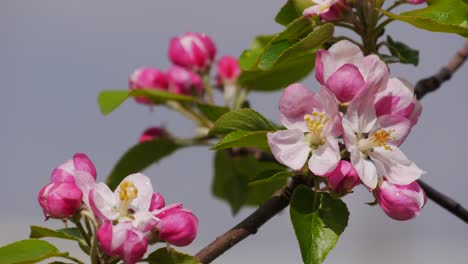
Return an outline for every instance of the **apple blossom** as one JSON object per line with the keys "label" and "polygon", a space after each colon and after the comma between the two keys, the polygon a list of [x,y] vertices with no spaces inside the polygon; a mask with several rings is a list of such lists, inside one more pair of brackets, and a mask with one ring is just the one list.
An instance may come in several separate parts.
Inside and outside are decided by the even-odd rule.
{"label": "apple blossom", "polygon": [[376,87],[379,89],[387,83],[388,77],[388,69],[385,63],[380,60],[378,56],[374,55],[369,55],[364,57],[362,52],[358,46],[346,40],[341,40],[333,45],[327,50],[319,50],[316,55],[316,79],[329,90],[333,93],[340,103],[345,104],[349,103],[361,92],[371,87]]}
{"label": "apple blossom", "polygon": [[341,19],[346,11],[348,5],[346,0],[311,0],[315,4],[310,7],[304,10],[303,13],[304,16],[309,17],[316,15],[320,16],[320,18],[326,21],[333,21]]}
{"label": "apple blossom", "polygon": [[219,60],[217,64],[217,78],[220,82],[224,83],[228,82],[230,83],[235,82],[240,75],[241,74],[241,70],[238,63],[237,58],[231,56],[225,55],[227,56],[222,56]]}
{"label": "apple blossom", "polygon": [[358,175],[352,164],[349,161],[341,160],[333,171],[326,174],[323,176],[327,177],[328,185],[335,193],[344,194],[349,192],[356,186],[361,182]]}
{"label": "apple blossom", "polygon": [[421,113],[422,109],[421,103],[416,99],[413,88],[407,81],[396,78],[391,78],[384,89],[377,93],[375,100],[375,109],[377,117],[390,114],[391,115],[396,115],[404,117],[410,120],[414,126],[417,122]]}
{"label": "apple blossom", "polygon": [[422,208],[423,208],[427,200],[425,193],[418,183],[415,181],[407,185],[401,185],[393,184],[385,180],[378,185],[375,191],[376,198],[380,206],[388,216],[396,220],[402,221],[411,219],[417,216]]}
{"label": "apple blossom", "polygon": [[216,55],[216,46],[210,37],[202,33],[194,32],[188,32],[173,38],[170,43],[169,50],[169,57],[172,62],[177,65],[188,69],[202,72],[209,68]]}
{"label": "apple blossom", "polygon": [[[131,75],[129,79],[129,87],[131,90],[140,89],[147,89],[164,90],[164,91],[168,90],[168,79],[167,75],[163,72],[157,69],[149,67],[142,67],[135,70]],[[135,97],[136,102],[144,104],[153,104],[152,100],[143,96]]]}
{"label": "apple blossom", "polygon": [[280,100],[279,109],[281,113],[280,118],[281,123],[288,129],[267,134],[268,143],[277,161],[297,171],[302,168],[312,152],[308,165],[309,169],[318,176],[334,170],[341,158],[337,139],[341,134],[342,130],[341,125],[341,114],[338,109],[338,105],[335,99],[327,90],[323,88],[316,94],[306,88],[300,84],[291,84],[284,92]]}
{"label": "apple blossom", "polygon": [[134,228],[130,222],[119,222],[114,225],[111,221],[105,221],[98,230],[96,235],[101,247],[106,254],[110,256],[118,256],[123,260],[125,264],[131,264],[139,262],[143,257],[147,250],[148,243],[146,237],[138,230]]}
{"label": "apple blossom", "polygon": [[152,211],[158,220],[156,227],[158,231],[158,240],[165,241],[170,244],[177,246],[185,246],[191,243],[195,238],[197,233],[198,225],[198,220],[194,214],[190,210],[184,209],[180,203],[178,204],[173,204],[156,211]]}
{"label": "apple blossom", "polygon": [[199,75],[198,75],[193,72],[181,67],[177,66],[173,66],[168,70],[169,84],[169,91],[178,94],[188,95],[197,94],[202,94],[204,90],[204,86],[202,80]]}
{"label": "apple blossom", "polygon": [[375,94],[377,90],[376,87],[372,87],[359,95],[350,105],[343,120],[343,136],[346,147],[350,154],[351,162],[357,171],[361,180],[366,186],[372,190],[377,186],[378,176],[385,176],[391,183],[404,185],[409,184],[417,179],[425,173],[414,162],[410,161],[398,147],[406,138],[412,126],[410,120],[398,115],[384,115],[377,118],[374,105]]}
{"label": "apple blossom", "polygon": [[82,191],[72,182],[53,182],[48,184],[41,189],[39,193],[38,198],[39,203],[43,210],[44,214],[46,218],[54,218],[63,219],[68,218],[72,216],[77,212],[80,207],[82,203]]}

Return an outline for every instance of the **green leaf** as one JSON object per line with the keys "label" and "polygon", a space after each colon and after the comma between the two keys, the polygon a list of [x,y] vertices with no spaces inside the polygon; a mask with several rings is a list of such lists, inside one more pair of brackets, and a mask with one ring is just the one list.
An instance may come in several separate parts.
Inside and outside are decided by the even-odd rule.
{"label": "green leaf", "polygon": [[243,72],[239,78],[239,82],[242,86],[251,90],[264,91],[270,91],[280,89],[307,76],[313,70],[315,59],[315,52],[323,43],[331,38],[333,34],[333,24],[316,25],[316,21],[302,17],[293,22],[282,32],[271,38],[269,43],[265,45],[265,41],[255,40],[251,48],[243,53],[239,59]]}
{"label": "green leaf", "polygon": [[275,21],[280,24],[285,26],[299,17],[301,17],[303,13],[304,9],[305,9],[313,4],[313,2],[309,0],[288,0],[285,5],[284,5],[276,16]]}
{"label": "green leaf", "polygon": [[215,176],[212,185],[212,191],[215,197],[219,198],[228,202],[231,208],[232,213],[235,214],[245,205],[256,205],[260,204],[270,197],[275,191],[285,184],[286,179],[282,179],[258,186],[250,187],[248,185],[252,178],[263,171],[270,170],[286,170],[283,166],[273,162],[262,162],[258,161],[251,155],[234,157],[229,153],[225,151],[218,151],[215,155]]}
{"label": "green leaf", "polygon": [[279,34],[274,34],[270,35],[260,35],[256,36],[250,45],[249,49],[243,51],[243,52],[239,58],[239,65],[240,67],[243,71],[252,70],[255,66],[258,60],[258,59],[263,52],[264,48]]}
{"label": "green leaf", "polygon": [[209,120],[214,122],[215,121],[221,117],[221,116],[230,111],[229,108],[225,107],[218,106],[209,104],[198,103],[197,105],[200,112]]}
{"label": "green leaf", "polygon": [[265,184],[268,184],[279,179],[286,179],[294,176],[294,174],[290,172],[286,171],[270,170],[269,171],[265,171],[259,174],[249,182],[248,186],[257,186]]}
{"label": "green leaf", "polygon": [[389,36],[387,36],[387,41],[388,47],[392,56],[398,58],[400,63],[408,64],[412,64],[415,66],[417,66],[419,62],[419,51],[411,48],[405,44],[401,42],[395,41]]}
{"label": "green leaf", "polygon": [[220,117],[214,124],[210,131],[210,134],[227,134],[233,131],[239,130],[248,131],[274,131],[277,129],[267,119],[257,112],[251,109],[245,108],[238,110],[229,112]]}
{"label": "green leaf", "polygon": [[143,96],[149,98],[155,103],[163,103],[169,100],[190,102],[195,100],[195,98],[164,91],[163,90],[147,89],[140,89],[136,90],[105,90],[100,92],[98,97],[98,101],[101,113],[105,115],[109,114],[117,108],[126,100],[131,97]]}
{"label": "green leaf", "polygon": [[39,226],[31,226],[30,238],[40,238],[49,237],[58,238],[77,241],[82,241],[82,237],[78,229],[76,228],[68,228],[57,230],[55,230]]}
{"label": "green leaf", "polygon": [[55,246],[48,242],[43,240],[33,239],[28,239],[15,242],[7,245],[0,248],[0,263],[5,264],[20,264],[35,263],[48,258],[55,257],[68,256],[68,253],[61,253]]}
{"label": "green leaf", "polygon": [[408,23],[416,27],[430,31],[452,33],[460,35],[464,37],[468,37],[468,2],[461,0],[428,0],[427,2],[428,6],[424,8],[416,10],[400,13],[402,14],[396,14],[381,10],[388,17]]}
{"label": "green leaf", "polygon": [[300,248],[302,257],[305,264],[319,264],[323,262],[329,253],[335,246],[339,237],[347,226],[349,216],[349,212],[345,203],[338,199],[334,199],[327,193],[316,193],[306,186],[300,185],[294,192],[291,199],[290,213],[291,219]]}
{"label": "green leaf", "polygon": [[152,164],[169,155],[182,146],[167,138],[163,138],[137,144],[128,150],[120,159],[114,167],[107,179],[106,183],[111,189],[115,189],[122,180],[127,176],[134,173],[140,172]]}
{"label": "green leaf", "polygon": [[268,152],[270,152],[269,146],[267,140],[266,134],[269,131],[256,131],[254,132],[237,130],[239,131],[233,131],[228,134],[215,145],[210,149],[215,150],[219,150],[236,147],[256,147]]}
{"label": "green leaf", "polygon": [[192,256],[179,252],[171,248],[169,250],[165,247],[157,250],[153,252],[147,257],[146,261],[151,264],[201,264],[199,261]]}

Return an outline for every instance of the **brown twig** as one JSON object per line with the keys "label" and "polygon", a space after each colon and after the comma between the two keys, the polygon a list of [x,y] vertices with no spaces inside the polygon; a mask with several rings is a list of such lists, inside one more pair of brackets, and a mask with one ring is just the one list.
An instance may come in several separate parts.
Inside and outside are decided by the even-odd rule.
{"label": "brown twig", "polygon": [[423,181],[422,180],[418,180],[418,182],[425,192],[428,198],[429,198],[433,201],[453,214],[462,220],[466,223],[468,223],[468,210],[466,209],[460,204],[451,198],[438,191]]}
{"label": "brown twig", "polygon": [[288,206],[293,191],[299,184],[299,179],[294,178],[280,189],[274,193],[270,199],[268,200],[240,223],[225,233],[217,238],[211,243],[196,254],[195,256],[201,263],[206,264],[210,263],[239,242],[249,236],[256,233],[258,229],[270,219]]}
{"label": "brown twig", "polygon": [[435,91],[440,87],[442,83],[450,79],[451,77],[457,70],[466,60],[468,56],[468,41],[466,41],[463,47],[457,51],[448,64],[441,69],[435,74],[427,78],[419,80],[415,87],[415,93],[417,98],[419,99],[423,98],[426,94]]}

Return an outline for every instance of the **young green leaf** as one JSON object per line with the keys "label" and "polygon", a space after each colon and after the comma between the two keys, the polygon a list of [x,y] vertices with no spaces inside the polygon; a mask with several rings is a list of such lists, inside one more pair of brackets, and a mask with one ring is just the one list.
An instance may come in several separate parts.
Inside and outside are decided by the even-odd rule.
{"label": "young green leaf", "polygon": [[177,251],[171,248],[171,250],[165,247],[163,248],[157,249],[157,250],[153,252],[147,257],[146,261],[151,264],[201,264],[199,261],[192,256]]}
{"label": "young green leaf", "polygon": [[223,115],[228,112],[229,112],[229,108],[225,107],[218,106],[209,104],[199,103],[197,105],[200,112],[209,120],[214,122],[215,121],[221,117]]}
{"label": "young green leaf", "polygon": [[287,25],[299,17],[301,17],[304,10],[305,9],[313,4],[314,3],[310,0],[288,0],[283,6],[277,15],[276,14],[275,21],[278,23],[285,26]]}
{"label": "young green leaf", "polygon": [[327,193],[318,193],[305,186],[299,186],[294,192],[291,199],[290,213],[291,219],[300,248],[302,257],[305,264],[319,264],[323,262],[329,253],[335,246],[339,237],[347,226],[349,216],[349,212],[344,202],[338,199],[334,199]]}
{"label": "young green leaf", "polygon": [[286,169],[277,163],[269,162],[262,162],[258,161],[251,155],[234,157],[225,151],[219,151],[215,153],[214,167],[215,176],[212,185],[212,191],[215,197],[219,198],[228,202],[231,208],[232,213],[235,214],[245,205],[259,205],[269,197],[278,189],[285,184],[286,179],[279,179],[260,186],[249,187],[248,184],[251,180],[251,178],[263,171],[272,170],[280,171]]}
{"label": "young green leaf", "polygon": [[210,131],[210,134],[227,134],[233,131],[241,130],[246,131],[274,131],[277,129],[267,119],[257,112],[251,109],[246,108],[238,110],[229,112],[220,117],[214,124],[214,125]]}
{"label": "young green leaf", "polygon": [[106,115],[110,113],[120,106],[124,101],[131,97],[142,96],[146,97],[150,99],[156,103],[161,103],[165,102],[169,100],[190,102],[195,100],[195,98],[164,91],[163,90],[147,89],[140,89],[136,90],[105,90],[100,92],[98,96],[98,103],[102,114]]}
{"label": "young green leaf", "polygon": [[15,242],[7,245],[0,248],[0,263],[5,264],[20,264],[35,263],[49,258],[54,257],[68,256],[68,253],[61,253],[55,246],[48,242],[43,240],[35,239],[28,239]]}
{"label": "young green leaf", "polygon": [[259,174],[249,182],[248,186],[257,186],[265,184],[268,184],[279,179],[286,179],[294,176],[294,174],[290,172],[286,171],[269,170],[271,171],[266,171]]}
{"label": "young green leaf", "polygon": [[31,230],[30,234],[30,238],[40,238],[49,237],[65,239],[70,240],[79,241],[77,242],[83,241],[83,239],[80,233],[77,228],[67,228],[59,230],[55,230],[39,226],[31,226],[30,229]]}
{"label": "young green leaf", "polygon": [[399,59],[399,62],[406,64],[412,64],[415,66],[417,66],[419,62],[419,51],[411,48],[405,44],[401,42],[395,41],[389,36],[387,36],[387,45],[389,49],[391,54],[395,57]]}
{"label": "young green leaf", "polygon": [[268,152],[270,152],[269,146],[267,140],[266,134],[269,131],[256,131],[254,132],[237,130],[239,131],[233,131],[228,134],[215,145],[210,149],[215,150],[219,150],[236,147],[256,147]]}
{"label": "young green leaf", "polygon": [[463,0],[428,0],[427,2],[428,6],[424,8],[412,11],[404,12],[400,14],[396,14],[381,10],[386,15],[391,18],[405,22],[422,29],[438,32],[454,33],[468,38],[468,3]]}
{"label": "young green leaf", "polygon": [[239,66],[243,71],[247,71],[255,69],[258,59],[263,52],[264,48],[279,34],[273,34],[271,35],[259,35],[254,38],[249,47],[249,49],[243,51],[239,58]]}
{"label": "young green leaf", "polygon": [[114,167],[108,177],[106,182],[111,189],[115,189],[124,178],[130,174],[140,172],[152,164],[171,154],[182,146],[167,138],[158,139],[137,144],[128,150],[120,159]]}

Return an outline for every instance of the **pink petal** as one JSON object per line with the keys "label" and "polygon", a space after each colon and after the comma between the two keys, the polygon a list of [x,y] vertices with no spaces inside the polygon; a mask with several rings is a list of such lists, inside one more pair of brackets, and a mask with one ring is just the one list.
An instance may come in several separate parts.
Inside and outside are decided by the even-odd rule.
{"label": "pink petal", "polygon": [[280,119],[282,123],[286,128],[293,129],[299,129],[304,132],[308,131],[304,121],[304,115],[312,113],[313,107],[318,104],[314,99],[314,93],[303,86],[303,85],[297,83],[291,85],[286,88],[282,95],[280,99],[279,105],[279,109],[281,113]]}
{"label": "pink petal", "polygon": [[331,90],[338,100],[342,103],[346,103],[352,100],[357,93],[364,87],[365,82],[357,67],[351,64],[344,64],[334,73],[328,78],[326,83],[326,87]]}
{"label": "pink petal", "polygon": [[87,172],[94,177],[95,180],[97,176],[95,165],[94,167],[94,165],[90,159],[89,160],[88,156],[82,153],[76,153],[73,158],[73,161],[75,169],[79,171],[83,171]]}
{"label": "pink petal", "polygon": [[270,148],[277,161],[295,170],[301,169],[304,165],[306,161],[311,150],[309,144],[306,140],[302,131],[295,129],[291,129],[287,130],[282,130],[272,133],[267,133],[267,137]]}

